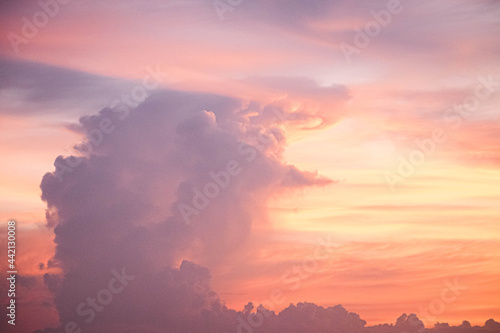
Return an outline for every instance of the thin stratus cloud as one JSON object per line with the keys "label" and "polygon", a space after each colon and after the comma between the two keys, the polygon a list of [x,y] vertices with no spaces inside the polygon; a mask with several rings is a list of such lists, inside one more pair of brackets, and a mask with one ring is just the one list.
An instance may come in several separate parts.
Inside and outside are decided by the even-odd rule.
{"label": "thin stratus cloud", "polygon": [[500,112],[500,7],[498,1],[403,1],[278,0],[110,1],[41,0],[37,1],[4,1],[0,6],[0,208],[2,256],[1,266],[1,332],[41,333],[62,332],[206,332],[265,333],[298,332],[393,333],[500,332],[500,227]]}

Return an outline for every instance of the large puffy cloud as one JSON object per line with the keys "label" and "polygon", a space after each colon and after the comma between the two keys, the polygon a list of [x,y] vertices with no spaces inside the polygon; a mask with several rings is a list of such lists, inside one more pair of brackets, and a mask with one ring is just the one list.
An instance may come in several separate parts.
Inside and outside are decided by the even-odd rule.
{"label": "large puffy cloud", "polygon": [[[98,115],[83,117],[76,129],[86,135],[86,140],[75,147],[80,156],[57,157],[56,171],[45,175],[41,184],[43,200],[47,202],[47,218],[55,233],[56,252],[51,264],[59,266],[63,272],[62,276],[46,275],[45,280],[53,294],[62,324],[73,321],[82,326],[92,324],[92,331],[119,331],[122,326],[155,328],[180,326],[172,331],[185,331],[183,318],[201,316],[204,311],[220,311],[222,315],[229,315],[210,287],[210,272],[192,261],[213,266],[228,252],[238,250],[248,237],[253,224],[265,223],[265,202],[270,194],[311,185],[324,186],[332,181],[312,173],[305,173],[281,161],[285,137],[279,125],[280,110],[272,106],[262,107],[255,103],[246,104],[233,98],[192,93],[162,92],[153,95],[133,111],[123,107],[102,110]],[[89,297],[98,298],[101,290],[110,288],[110,282],[118,273],[133,276],[123,291],[113,297],[112,304],[93,317],[85,303]]]}
{"label": "large puffy cloud", "polygon": [[[280,121],[284,119],[282,111],[271,105],[265,106],[220,96],[192,93],[158,92],[132,111],[123,107],[102,110],[99,114],[81,118],[80,125],[72,128],[85,134],[87,140],[76,146],[77,156],[56,158],[56,171],[45,175],[41,185],[43,198],[47,203],[47,221],[55,231],[56,253],[49,266],[58,266],[63,274],[47,273],[43,280],[53,295],[62,326],[43,332],[64,331],[66,325],[96,332],[184,332],[243,332],[258,329],[262,332],[402,332],[421,332],[421,323],[415,315],[403,315],[396,324],[365,327],[365,321],[340,306],[325,308],[309,303],[291,305],[278,314],[250,303],[241,311],[228,309],[211,288],[211,273],[205,266],[212,267],[223,261],[226,254],[237,252],[248,238],[253,227],[266,222],[265,202],[270,196],[306,186],[324,186],[332,181],[311,172],[305,172],[283,162],[282,152],[286,142]],[[492,321],[482,328],[436,326],[431,332],[460,331],[494,332],[498,324]],[[189,207],[187,216],[180,207]]]}
{"label": "large puffy cloud", "polygon": [[[273,105],[262,106],[232,98],[206,94],[171,92],[155,93],[134,111],[122,106],[115,109],[104,109],[99,114],[81,118],[79,125],[71,128],[86,135],[86,140],[76,147],[78,157],[57,157],[56,172],[46,174],[41,185],[43,198],[47,203],[47,221],[55,231],[56,253],[49,265],[62,268],[62,275],[45,274],[45,284],[54,294],[54,302],[63,326],[74,321],[80,328],[97,332],[161,332],[168,326],[169,332],[215,332],[236,331],[249,324],[248,317],[256,311],[250,303],[240,312],[226,308],[211,287],[211,273],[204,266],[213,267],[223,261],[226,254],[237,252],[248,238],[253,227],[266,222],[265,202],[271,195],[313,185],[323,186],[332,182],[312,172],[305,172],[285,163],[282,154],[287,139],[281,125],[288,115]],[[383,325],[364,329],[364,321],[340,306],[325,308],[309,303],[301,303],[289,307],[278,314],[267,312],[259,329],[263,332],[325,332],[329,331],[356,332],[364,330],[376,332],[419,332],[420,326],[414,316],[402,317],[396,325]],[[110,293],[119,274],[131,277],[120,292]],[[105,295],[112,296],[110,303],[93,309],[89,302],[93,299],[107,300]],[[490,322],[481,332],[494,332],[495,322]],[[439,326],[434,331],[450,330]]]}

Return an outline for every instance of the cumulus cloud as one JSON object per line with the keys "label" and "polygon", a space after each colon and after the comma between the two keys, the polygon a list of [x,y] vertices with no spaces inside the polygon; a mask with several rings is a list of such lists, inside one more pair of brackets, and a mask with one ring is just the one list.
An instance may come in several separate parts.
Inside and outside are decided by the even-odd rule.
{"label": "cumulus cloud", "polygon": [[246,83],[251,87],[258,87],[264,90],[266,95],[275,97],[277,102],[283,102],[283,104],[296,105],[294,110],[287,115],[287,120],[295,126],[300,128],[307,129],[316,128],[329,125],[337,121],[343,116],[343,112],[340,111],[344,103],[352,97],[347,87],[343,85],[335,84],[328,86],[321,86],[314,80],[303,77],[289,77],[281,76],[259,77],[246,77],[242,82]]}
{"label": "cumulus cloud", "polygon": [[[334,182],[313,172],[306,172],[284,162],[282,154],[286,143],[286,134],[276,120],[281,110],[275,106],[246,103],[234,98],[206,94],[163,91],[154,94],[133,110],[126,108],[104,109],[96,115],[83,117],[74,129],[86,135],[86,140],[76,146],[75,156],[59,157],[55,161],[56,171],[45,174],[41,184],[42,198],[47,202],[47,224],[55,230],[56,253],[47,266],[60,268],[61,274],[47,273],[44,277],[45,286],[51,291],[61,324],[58,328],[48,328],[37,332],[62,332],[67,328],[98,332],[169,332],[340,332],[423,332],[422,323],[414,314],[401,316],[395,324],[366,327],[366,322],[340,305],[325,308],[311,303],[292,304],[278,314],[250,303],[240,311],[227,308],[210,285],[212,276],[208,268],[222,262],[227,253],[236,253],[247,240],[253,227],[265,222],[265,203],[270,196],[310,186],[325,186]],[[482,328],[461,326],[457,328],[438,326],[428,332],[494,332],[498,324],[492,320]]]}
{"label": "cumulus cloud", "polygon": [[135,109],[104,109],[98,115],[82,117],[78,129],[86,135],[86,141],[76,146],[79,156],[57,157],[55,172],[46,174],[41,183],[42,197],[47,203],[47,218],[55,233],[56,253],[50,264],[59,266],[63,272],[62,276],[46,275],[45,281],[53,293],[62,324],[74,321],[85,326],[84,317],[76,311],[90,297],[94,297],[107,286],[114,273],[123,269],[135,278],[123,292],[114,296],[112,304],[92,319],[93,331],[101,327],[106,330],[120,324],[141,327],[174,327],[181,318],[203,315],[203,311],[227,311],[210,288],[210,272],[187,258],[203,264],[214,264],[227,253],[238,249],[248,237],[253,224],[264,223],[258,217],[265,216],[263,205],[272,193],[313,185],[324,186],[331,181],[314,173],[303,172],[283,162],[281,156],[285,140],[284,132],[277,126],[268,127],[270,108],[252,103],[247,105],[236,99],[226,97],[192,93],[162,92],[153,95]]}

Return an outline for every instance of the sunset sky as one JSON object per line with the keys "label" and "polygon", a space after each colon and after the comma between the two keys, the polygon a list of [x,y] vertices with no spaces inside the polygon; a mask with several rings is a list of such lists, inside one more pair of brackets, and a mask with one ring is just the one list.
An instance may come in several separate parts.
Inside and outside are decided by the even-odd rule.
{"label": "sunset sky", "polygon": [[[164,271],[212,276],[207,289],[229,308],[240,312],[249,301],[279,312],[292,303],[307,301],[325,307],[340,304],[370,324],[393,323],[403,313],[414,313],[430,328],[437,322],[483,324],[488,319],[500,320],[500,2],[492,0],[385,1],[299,0],[234,0],[10,1],[0,4],[0,221],[18,221],[18,332],[55,327],[71,319],[77,304],[106,285],[111,269],[133,271],[151,288],[130,286],[111,303],[93,325],[102,329],[114,326],[128,297],[169,293],[175,287],[158,282]],[[229,177],[202,209],[195,207],[196,195],[221,172]],[[172,308],[161,300],[150,303],[152,319],[158,309]],[[77,165],[68,167],[69,156],[80,156]],[[447,289],[451,283],[460,286],[456,294]],[[7,228],[2,227],[2,248]],[[5,275],[6,259],[0,266]]]}

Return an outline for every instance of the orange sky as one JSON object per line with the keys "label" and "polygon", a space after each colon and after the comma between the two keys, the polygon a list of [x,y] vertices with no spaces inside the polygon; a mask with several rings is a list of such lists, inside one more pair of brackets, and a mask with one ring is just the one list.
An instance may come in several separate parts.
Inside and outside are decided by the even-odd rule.
{"label": "orange sky", "polygon": [[[328,186],[278,194],[266,204],[269,224],[256,226],[244,249],[211,268],[214,288],[227,305],[240,310],[249,300],[268,301],[274,289],[282,290],[285,300],[276,306],[277,311],[292,302],[307,301],[327,306],[341,304],[371,324],[394,321],[403,312],[415,312],[420,318],[451,280],[468,287],[439,314],[433,315],[425,325],[432,326],[436,321],[457,324],[466,319],[477,325],[490,318],[500,319],[500,168],[500,117],[499,4],[437,1],[405,4],[403,12],[348,63],[339,48],[340,42],[352,43],[356,28],[370,21],[370,10],[382,10],[383,4],[360,3],[358,7],[344,3],[320,14],[301,13],[292,25],[284,13],[270,5],[265,16],[247,2],[227,13],[227,20],[221,22],[209,4],[195,1],[165,6],[158,10],[132,3],[119,8],[93,1],[69,3],[15,53],[4,32],[0,47],[0,56],[6,61],[33,62],[124,81],[124,94],[147,74],[146,68],[158,66],[165,75],[162,88],[216,93],[264,103],[275,102],[292,111],[304,110],[324,120],[322,127],[314,120],[295,126],[284,126],[288,142],[283,158],[302,169],[315,171],[337,182]],[[69,110],[57,104],[28,103],[27,92],[6,83],[0,87],[1,108],[0,119],[0,221],[18,220],[20,237],[18,264],[24,275],[40,277],[53,269],[38,269],[38,263],[48,261],[54,251],[53,234],[45,226],[45,204],[41,201],[39,184],[44,173],[52,171],[56,156],[72,154],[71,147],[83,138],[66,127],[80,116],[96,113],[120,96],[112,93],[90,105],[94,95],[78,96],[82,100]],[[315,252],[318,237],[332,237],[332,253],[307,274],[295,291],[282,277]],[[401,158],[408,160],[419,149],[415,142],[431,138],[437,128],[446,136],[407,176],[400,176],[394,186],[389,184],[386,175],[398,176]],[[34,4],[7,5],[1,16],[1,31],[21,33],[21,18],[40,10]],[[451,108],[474,98],[478,89],[486,95],[466,118]],[[36,319],[37,324],[52,324],[58,314],[52,311],[47,316]],[[495,83],[491,91],[481,83],[490,76]]]}

